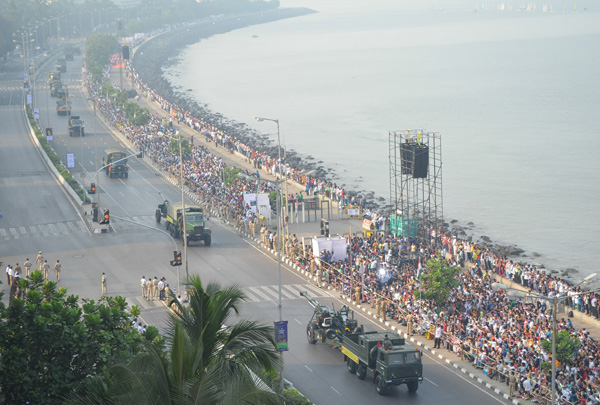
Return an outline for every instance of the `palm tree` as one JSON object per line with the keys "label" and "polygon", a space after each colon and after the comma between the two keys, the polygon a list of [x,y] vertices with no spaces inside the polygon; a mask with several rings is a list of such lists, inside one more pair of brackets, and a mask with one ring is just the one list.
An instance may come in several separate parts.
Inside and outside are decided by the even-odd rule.
{"label": "palm tree", "polygon": [[137,355],[130,363],[113,366],[102,380],[94,380],[90,383],[87,397],[73,398],[72,404],[174,404],[178,405],[197,404],[217,405],[224,404],[281,404],[279,396],[257,377],[261,370],[272,370],[279,365],[272,328],[253,321],[243,320],[230,326],[223,326],[230,316],[239,314],[238,308],[245,297],[237,285],[222,289],[217,283],[210,283],[205,290],[198,276],[192,277],[188,284],[191,288],[189,308],[179,303],[172,294],[170,301],[176,308],[176,314],[171,315],[167,334],[169,346],[166,352],[152,345],[146,352]]}

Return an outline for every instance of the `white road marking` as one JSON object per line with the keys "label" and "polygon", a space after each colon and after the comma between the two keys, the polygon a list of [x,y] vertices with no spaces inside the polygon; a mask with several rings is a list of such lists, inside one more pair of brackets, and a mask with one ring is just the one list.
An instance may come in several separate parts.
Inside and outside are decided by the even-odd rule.
{"label": "white road marking", "polygon": [[424,380],[425,380],[437,387],[439,387],[439,385],[435,383],[431,380],[427,378],[424,378]]}
{"label": "white road marking", "polygon": [[306,365],[305,364],[305,368],[306,368],[311,372],[313,372],[313,370]]}
{"label": "white road marking", "polygon": [[330,386],[331,389],[339,395],[341,396],[342,394],[332,386]]}
{"label": "white road marking", "polygon": [[297,319],[293,319],[299,324],[302,324],[302,322]]}

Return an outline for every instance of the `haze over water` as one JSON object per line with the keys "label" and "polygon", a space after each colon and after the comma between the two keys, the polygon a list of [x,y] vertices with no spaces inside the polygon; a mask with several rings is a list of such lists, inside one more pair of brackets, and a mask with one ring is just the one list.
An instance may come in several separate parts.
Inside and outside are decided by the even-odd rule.
{"label": "haze over water", "polygon": [[[519,245],[529,256],[534,251],[543,255],[538,259],[527,258],[523,261],[543,263],[549,268],[576,268],[584,275],[598,270],[596,245],[600,237],[600,162],[600,6],[589,0],[567,5],[563,2],[497,2],[479,3],[359,0],[282,0],[282,7],[306,6],[320,12],[311,15],[245,28],[207,39],[185,49],[178,64],[168,69],[165,76],[174,86],[196,100],[228,118],[245,123],[276,138],[274,125],[254,122],[253,115],[280,119],[283,144],[305,156],[310,155],[334,171],[335,180],[351,189],[374,191],[389,200],[388,131],[422,128],[442,135],[444,214],[445,220],[474,221],[476,235],[488,235],[494,242]],[[536,10],[520,12],[518,7],[536,4]]]}

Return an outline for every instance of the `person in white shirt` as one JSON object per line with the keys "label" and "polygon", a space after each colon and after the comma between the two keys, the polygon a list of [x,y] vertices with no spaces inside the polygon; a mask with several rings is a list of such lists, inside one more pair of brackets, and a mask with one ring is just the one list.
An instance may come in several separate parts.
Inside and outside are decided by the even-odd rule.
{"label": "person in white shirt", "polygon": [[141,283],[141,287],[143,298],[146,298],[146,282],[145,276],[142,276]]}

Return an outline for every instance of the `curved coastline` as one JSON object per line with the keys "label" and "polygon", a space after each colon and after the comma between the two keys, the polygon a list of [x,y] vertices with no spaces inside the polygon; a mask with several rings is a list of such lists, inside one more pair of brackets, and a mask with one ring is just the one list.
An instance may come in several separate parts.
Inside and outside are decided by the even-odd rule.
{"label": "curved coastline", "polygon": [[[261,150],[272,156],[276,153],[276,146],[265,140],[266,137],[250,128],[246,124],[228,120],[218,113],[209,109],[207,104],[201,105],[185,94],[186,89],[173,89],[163,75],[164,68],[176,63],[182,50],[187,46],[214,35],[253,25],[315,13],[316,11],[304,8],[280,9],[264,12],[227,17],[216,20],[207,20],[191,26],[179,28],[148,40],[139,46],[132,61],[132,65],[141,79],[158,94],[171,103],[210,123],[219,123],[219,129],[257,150]],[[522,261],[528,261],[539,268],[569,279],[578,271],[574,269],[546,269],[541,258],[535,251],[525,255],[523,250],[514,245],[500,245],[481,233],[477,238],[471,222],[446,219],[445,226],[448,231],[457,236],[498,252],[502,255]],[[312,176],[334,182],[327,169],[317,163],[303,159],[293,152],[288,151],[287,159],[291,166],[301,170],[313,172]],[[349,195],[361,195],[367,197],[367,207],[376,210],[382,209],[378,202],[373,193],[367,190],[347,191]],[[575,275],[574,279],[580,279],[579,275]]]}

